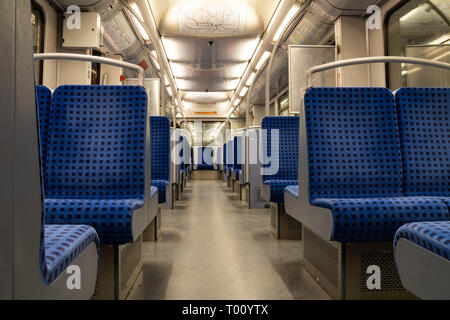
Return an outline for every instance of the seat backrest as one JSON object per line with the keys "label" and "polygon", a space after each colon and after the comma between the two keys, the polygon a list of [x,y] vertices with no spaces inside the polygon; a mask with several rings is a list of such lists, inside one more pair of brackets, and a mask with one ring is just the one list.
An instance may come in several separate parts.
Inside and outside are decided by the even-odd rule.
{"label": "seat backrest", "polygon": [[163,180],[170,181],[170,121],[167,117],[163,116],[151,116],[150,121],[151,165],[151,176],[152,180]]}
{"label": "seat backrest", "polygon": [[39,125],[40,148],[41,158],[41,165],[45,173],[45,169],[47,156],[48,136],[49,136],[50,124],[51,104],[52,94],[49,88],[42,86],[36,86],[36,100],[38,109]]}
{"label": "seat backrest", "polygon": [[226,142],[223,146],[223,166],[226,167],[227,165],[226,158],[227,160],[227,155],[226,151],[227,147],[227,143]]}
{"label": "seat backrest", "polygon": [[[269,167],[277,162],[279,167],[277,172],[273,175],[263,175],[263,181],[272,180],[298,180],[298,152],[299,130],[299,117],[279,117],[271,116],[263,118],[261,125],[263,130],[262,134],[263,150],[263,155],[271,158],[272,160],[270,164],[264,164],[263,167]],[[272,146],[272,130],[278,130],[279,143]]]}
{"label": "seat backrest", "polygon": [[234,155],[233,140],[229,140],[227,143],[227,166],[230,170],[232,168],[234,160]]}
{"label": "seat backrest", "polygon": [[179,144],[180,148],[179,155],[181,160],[180,165],[180,170],[184,169],[185,167],[185,159],[184,154],[185,142],[185,138],[184,136],[180,136],[179,139]]}
{"label": "seat backrest", "polygon": [[145,151],[147,115],[147,95],[145,89],[139,86],[89,86],[65,85],[56,89],[53,95],[51,120],[52,126],[50,131],[47,166],[47,176],[45,180],[46,192],[49,197],[64,198],[111,199],[130,198],[144,199],[145,191]]}
{"label": "seat backrest", "polygon": [[240,136],[235,136],[233,140],[233,151],[234,149],[233,156],[233,168],[236,169],[242,169],[242,144],[242,137]]}
{"label": "seat backrest", "polygon": [[310,198],[328,198],[381,197],[402,195],[402,173],[401,156],[394,99],[392,94],[387,88],[359,88],[309,88],[304,97],[309,173],[309,192]]}
{"label": "seat backrest", "polygon": [[403,184],[404,192],[408,195],[435,196],[450,196],[450,88],[401,88],[395,92],[395,100],[397,109],[399,130],[404,172]]}

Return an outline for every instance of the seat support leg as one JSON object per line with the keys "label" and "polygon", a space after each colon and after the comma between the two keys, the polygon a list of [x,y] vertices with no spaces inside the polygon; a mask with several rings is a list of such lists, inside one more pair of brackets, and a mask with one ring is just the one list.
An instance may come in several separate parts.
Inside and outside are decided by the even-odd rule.
{"label": "seat support leg", "polygon": [[142,269],[143,264],[142,259],[142,234],[134,242],[123,245],[118,245],[112,246],[102,245],[100,249],[100,256],[99,269],[97,277],[96,288],[92,300],[119,300],[126,299],[139,274]]}
{"label": "seat support leg", "polygon": [[291,239],[302,240],[302,224],[287,214],[283,203],[270,203],[271,209],[271,228],[272,232],[277,239]]}
{"label": "seat support leg", "polygon": [[[394,260],[392,242],[364,243],[343,243],[325,240],[314,232],[303,225],[303,256],[302,263],[305,268],[322,287],[329,293],[332,298],[337,299],[417,299],[414,295],[405,290],[397,273]],[[379,275],[379,286],[374,285]]]}
{"label": "seat support leg", "polygon": [[161,216],[162,218],[161,211],[161,205],[158,205],[158,212],[154,219],[152,221],[144,231],[143,234],[143,241],[156,241],[160,238],[161,230]]}

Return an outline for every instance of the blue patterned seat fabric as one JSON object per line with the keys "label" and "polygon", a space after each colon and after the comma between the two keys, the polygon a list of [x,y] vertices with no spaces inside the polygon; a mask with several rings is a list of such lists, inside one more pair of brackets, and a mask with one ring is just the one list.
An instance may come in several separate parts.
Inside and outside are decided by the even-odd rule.
{"label": "blue patterned seat fabric", "polygon": [[145,192],[145,145],[147,114],[147,94],[141,86],[81,86],[69,85],[57,88],[53,94],[51,124],[47,164],[47,173],[44,180],[46,191],[45,207],[47,211],[46,224],[89,224],[95,228],[103,245],[118,245],[133,241],[132,226],[133,211],[144,206]]}
{"label": "blue patterned seat fabric", "polygon": [[[272,157],[272,161],[278,161],[279,165],[278,171],[272,175],[263,175],[263,183],[270,186],[270,202],[279,203],[284,203],[284,189],[290,185],[298,185],[298,149],[299,127],[299,117],[266,117],[262,120],[263,138],[263,154]],[[279,130],[279,143],[272,147],[272,130]],[[270,167],[270,164],[263,166]]]}
{"label": "blue patterned seat fabric", "polygon": [[309,195],[311,204],[330,209],[333,217],[333,228],[332,241],[348,242],[392,241],[396,230],[402,225],[409,222],[424,221],[448,220],[448,211],[443,202],[437,197],[433,198],[408,197],[404,195],[402,185],[402,166],[395,106],[392,93],[386,88],[311,88],[305,94],[304,101],[305,105],[309,172]]}
{"label": "blue patterned seat fabric", "polygon": [[234,150],[233,155],[234,159],[233,160],[233,165],[232,169],[235,173],[236,177],[236,181],[240,181],[239,180],[242,170],[242,157],[243,157],[241,149],[242,147],[242,137],[240,136],[235,136],[233,140],[233,146]]}
{"label": "blue patterned seat fabric", "polygon": [[293,197],[298,198],[299,196],[299,189],[298,185],[292,186],[294,185],[291,185],[286,187],[285,191],[292,195]]}
{"label": "blue patterned seat fabric", "polygon": [[40,149],[40,154],[41,166],[45,175],[46,162],[47,158],[47,151],[49,131],[50,126],[51,104],[52,94],[49,88],[42,86],[36,86],[36,96],[38,109],[39,125]]}
{"label": "blue patterned seat fabric", "polygon": [[396,246],[399,239],[404,238],[426,249],[427,249],[444,258],[450,261],[450,221],[442,221],[438,222],[427,222],[409,223],[400,227],[395,235],[394,246]]}
{"label": "blue patterned seat fabric", "polygon": [[414,197],[389,197],[387,198],[361,198],[341,199],[317,198],[311,201],[311,205],[330,209],[333,214],[333,239],[343,243],[350,242],[376,242],[391,241],[398,228],[406,222],[412,222],[428,220],[443,220],[448,219],[448,211],[445,205],[438,198]]}
{"label": "blue patterned seat fabric", "polygon": [[[50,285],[93,241],[99,249],[99,241],[97,233],[92,227],[84,225],[45,225],[45,210],[42,210],[41,219],[40,251],[39,258],[41,277],[46,285]],[[47,87],[41,86],[36,86],[36,92],[40,143],[41,159],[41,166],[44,172],[47,150],[51,110],[51,91]]]}
{"label": "blue patterned seat fabric", "polygon": [[151,163],[151,178],[152,180],[151,185],[158,188],[158,198],[159,203],[166,203],[166,189],[169,183],[170,177],[170,121],[167,117],[161,116],[150,116],[150,141]]}
{"label": "blue patterned seat fabric", "polygon": [[197,170],[214,170],[214,165],[209,163],[207,163],[213,160],[214,150],[212,147],[208,147],[204,146],[198,149],[198,157]]}
{"label": "blue patterned seat fabric", "polygon": [[43,236],[45,238],[41,241],[40,262],[41,274],[45,284],[49,285],[77,258],[93,241],[99,249],[99,240],[96,232],[93,227],[85,225],[74,225],[45,225]]}
{"label": "blue patterned seat fabric", "polygon": [[404,175],[403,179],[405,194],[415,196],[436,196],[441,198],[450,210],[450,88],[400,88],[395,94],[398,118]]}

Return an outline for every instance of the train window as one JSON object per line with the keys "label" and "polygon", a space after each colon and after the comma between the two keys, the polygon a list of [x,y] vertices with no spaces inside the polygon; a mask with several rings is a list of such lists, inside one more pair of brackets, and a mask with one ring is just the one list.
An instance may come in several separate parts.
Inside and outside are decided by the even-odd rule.
{"label": "train window", "polygon": [[[403,4],[389,15],[387,22],[388,55],[415,57],[435,60],[450,63],[450,2],[447,0],[410,0]],[[414,65],[396,64],[390,64],[388,69],[389,81],[389,87],[394,90],[406,86],[450,86],[450,72],[442,69]]]}
{"label": "train window", "polygon": [[279,115],[282,116],[288,116],[289,114],[289,91],[288,91],[282,95],[279,99]]}
{"label": "train window", "polygon": [[[45,18],[44,13],[41,7],[34,1],[32,1],[32,8],[31,19],[32,25],[33,43],[33,47],[34,53],[44,53],[44,46],[45,24]],[[43,61],[35,61],[35,68],[36,84],[42,84],[43,80]]]}

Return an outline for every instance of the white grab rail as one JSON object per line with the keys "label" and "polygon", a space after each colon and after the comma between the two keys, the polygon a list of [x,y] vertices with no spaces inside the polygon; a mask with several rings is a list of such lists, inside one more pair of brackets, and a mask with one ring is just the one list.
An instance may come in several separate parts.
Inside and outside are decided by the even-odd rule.
{"label": "white grab rail", "polygon": [[306,88],[312,87],[312,74],[340,67],[356,65],[362,64],[379,63],[402,63],[422,65],[435,67],[450,70],[450,64],[442,62],[419,58],[415,58],[398,56],[378,56],[374,57],[367,57],[350,59],[337,61],[316,66],[311,68],[307,71],[306,84]]}
{"label": "white grab rail", "polygon": [[111,66],[121,67],[134,70],[138,73],[138,77],[140,85],[144,86],[145,71],[142,67],[138,65],[109,58],[81,54],[61,53],[43,53],[39,54],[34,54],[33,57],[34,60],[68,60],[81,61],[94,62],[104,64],[113,65]]}

